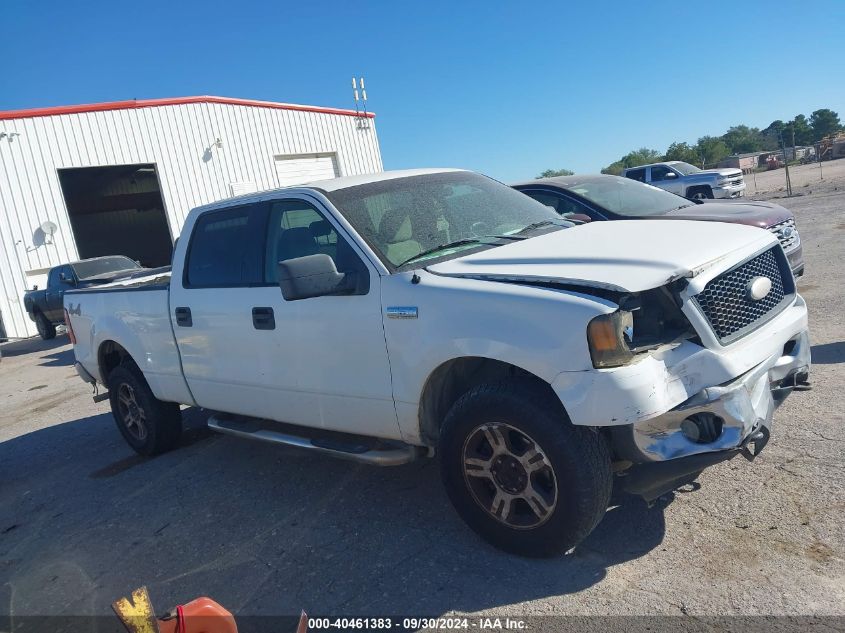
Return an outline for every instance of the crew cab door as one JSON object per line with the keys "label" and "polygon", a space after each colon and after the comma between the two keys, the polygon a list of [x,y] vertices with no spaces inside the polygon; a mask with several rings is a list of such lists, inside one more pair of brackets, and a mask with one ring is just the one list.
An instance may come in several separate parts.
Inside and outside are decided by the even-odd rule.
{"label": "crew cab door", "polygon": [[649,178],[649,183],[653,185],[681,196],[684,192],[684,187],[680,174],[669,167],[664,165],[656,165],[649,168],[650,173]]}
{"label": "crew cab door", "polygon": [[[287,197],[201,214],[192,231],[182,271],[174,271],[170,309],[185,376],[197,403],[206,408],[306,426],[388,438],[399,438],[381,315],[379,276],[316,200]],[[277,261],[319,253],[331,255],[339,271],[355,268],[367,277],[367,292],[337,296],[325,296],[285,302],[277,281]]]}

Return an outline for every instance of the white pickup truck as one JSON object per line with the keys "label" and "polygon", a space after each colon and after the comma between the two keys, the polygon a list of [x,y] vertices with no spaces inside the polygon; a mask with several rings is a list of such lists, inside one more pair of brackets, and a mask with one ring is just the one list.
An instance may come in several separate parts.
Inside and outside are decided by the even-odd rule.
{"label": "white pickup truck", "polygon": [[690,199],[704,200],[716,198],[725,199],[744,197],[746,186],[742,171],[736,168],[726,168],[703,170],[682,161],[670,161],[624,169],[622,176],[652,185]]}
{"label": "white pickup truck", "polygon": [[806,306],[796,289],[784,252],[773,234],[757,228],[708,222],[617,221],[576,225],[531,198],[484,176],[461,170],[413,170],[331,180],[222,201],[191,211],[175,250],[172,273],[65,293],[65,307],[80,376],[89,383],[105,385],[119,430],[135,451],[151,455],[177,446],[181,430],[180,404],[210,409],[209,427],[226,434],[305,448],[372,464],[395,465],[438,453],[446,489],[458,513],[476,531],[498,547],[525,555],[551,555],[570,549],[591,532],[606,511],[613,482],[650,500],[692,479],[706,467],[742,453],[751,459],[767,442],[775,408],[796,385],[808,381],[810,354]]}

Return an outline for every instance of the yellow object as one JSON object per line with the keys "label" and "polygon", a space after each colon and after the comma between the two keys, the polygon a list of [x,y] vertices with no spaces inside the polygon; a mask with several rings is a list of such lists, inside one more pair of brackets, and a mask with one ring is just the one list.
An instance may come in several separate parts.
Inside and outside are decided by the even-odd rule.
{"label": "yellow object", "polygon": [[118,617],[130,633],[159,633],[158,622],[146,587],[144,586],[132,591],[131,600],[123,597],[113,603],[112,607]]}

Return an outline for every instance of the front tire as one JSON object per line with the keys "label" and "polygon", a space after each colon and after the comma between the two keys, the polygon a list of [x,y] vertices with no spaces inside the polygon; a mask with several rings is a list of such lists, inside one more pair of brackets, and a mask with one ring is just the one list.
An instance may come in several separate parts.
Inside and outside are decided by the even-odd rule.
{"label": "front tire", "polygon": [[571,425],[558,401],[533,383],[526,381],[506,381],[480,385],[461,397],[448,413],[442,427],[439,443],[442,477],[450,500],[463,520],[484,539],[500,549],[523,556],[544,557],[559,555],[576,546],[594,529],[606,512],[612,489],[612,476],[609,451],[604,439],[590,429]]}
{"label": "front tire", "polygon": [[696,187],[691,189],[688,194],[689,199],[695,200],[699,200],[714,199],[714,195],[712,189],[708,186],[703,186],[701,187]]}
{"label": "front tire", "polygon": [[39,312],[35,318],[35,322],[38,333],[42,340],[50,340],[55,338],[57,333],[55,325],[50,322],[44,315],[43,313]]}
{"label": "front tire", "polygon": [[137,366],[130,362],[121,365],[112,370],[108,378],[111,409],[119,431],[130,446],[140,455],[151,456],[165,452],[177,446],[181,437],[182,425],[179,404],[161,401],[155,397]]}

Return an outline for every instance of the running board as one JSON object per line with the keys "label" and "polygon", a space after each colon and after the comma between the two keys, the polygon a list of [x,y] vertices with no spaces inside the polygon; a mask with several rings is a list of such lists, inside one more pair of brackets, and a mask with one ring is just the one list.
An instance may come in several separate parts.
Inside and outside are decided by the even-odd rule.
{"label": "running board", "polygon": [[[311,438],[283,431],[291,426],[270,421],[219,414],[214,414],[207,419],[207,424],[210,429],[227,435],[306,449],[361,463],[380,466],[395,466],[408,463],[418,458],[425,452],[424,448],[396,442],[389,443],[373,438],[362,438],[358,436],[346,436],[341,433],[325,432],[326,438]],[[373,441],[381,443],[375,446],[367,446]]]}

